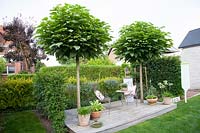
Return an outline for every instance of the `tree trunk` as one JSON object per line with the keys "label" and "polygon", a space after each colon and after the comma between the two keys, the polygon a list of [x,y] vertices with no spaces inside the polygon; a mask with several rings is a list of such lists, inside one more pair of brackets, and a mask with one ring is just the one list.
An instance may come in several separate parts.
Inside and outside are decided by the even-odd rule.
{"label": "tree trunk", "polygon": [[134,79],[134,83],[135,85],[137,81],[136,80],[137,74],[136,76],[137,71],[135,66],[134,68],[134,72],[135,76]]}
{"label": "tree trunk", "polygon": [[25,71],[29,72],[30,70],[28,64],[27,58],[26,57],[25,50],[22,45],[23,45],[23,42],[18,42],[20,47],[20,51],[18,51],[22,54],[23,60],[24,65],[25,63]]}
{"label": "tree trunk", "polygon": [[143,103],[144,103],[143,94],[143,87],[142,74],[142,64],[140,64],[140,102]]}
{"label": "tree trunk", "polygon": [[145,67],[145,76],[146,86],[147,92],[149,89],[148,88],[148,84],[147,71],[147,67]]}
{"label": "tree trunk", "polygon": [[77,78],[77,108],[80,108],[81,107],[80,100],[80,73],[79,75],[80,69],[80,65],[79,58],[80,57],[76,56],[76,64]]}

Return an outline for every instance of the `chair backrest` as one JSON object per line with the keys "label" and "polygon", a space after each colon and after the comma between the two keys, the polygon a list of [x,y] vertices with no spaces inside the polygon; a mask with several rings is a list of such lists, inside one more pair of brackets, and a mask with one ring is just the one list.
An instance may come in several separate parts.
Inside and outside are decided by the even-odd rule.
{"label": "chair backrest", "polygon": [[95,90],[94,92],[96,96],[100,101],[104,100],[105,97],[104,96],[99,90]]}
{"label": "chair backrest", "polygon": [[131,92],[131,94],[135,95],[136,93],[136,85],[133,85],[133,79],[131,78],[125,78],[122,80],[124,81],[122,82],[127,84],[127,88],[128,90],[127,91]]}

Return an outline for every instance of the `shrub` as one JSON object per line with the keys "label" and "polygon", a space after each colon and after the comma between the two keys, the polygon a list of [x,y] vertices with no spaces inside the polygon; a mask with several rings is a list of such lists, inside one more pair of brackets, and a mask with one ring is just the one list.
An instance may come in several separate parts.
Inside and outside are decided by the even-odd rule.
{"label": "shrub", "polygon": [[[92,101],[96,99],[96,98],[93,91],[93,85],[97,83],[90,82],[86,82],[88,83],[81,84],[81,88],[80,92],[81,98],[81,106],[87,106],[89,105],[89,101]],[[76,106],[77,98],[76,100],[77,94],[77,88],[75,84],[67,84],[65,90],[65,94],[67,98],[67,107],[68,109],[73,108],[77,107]]]}
{"label": "shrub", "polygon": [[6,68],[6,63],[4,59],[0,57],[0,77],[1,75],[5,70]]}
{"label": "shrub", "polygon": [[40,61],[38,60],[37,60],[35,68],[35,72],[39,72],[40,68],[45,67],[46,67],[46,65]]}
{"label": "shrub", "polygon": [[[111,77],[107,78],[105,78],[100,80],[97,84],[97,82],[90,82],[82,83],[81,86],[80,95],[81,93],[81,106],[86,106],[90,105],[89,101],[93,101],[97,99],[95,95],[93,90],[95,85],[96,86],[97,86],[100,91],[104,93],[103,94],[111,97],[114,101],[119,99],[120,94],[116,93],[117,92],[115,91],[120,89],[119,85],[121,81],[119,78]],[[76,103],[77,91],[76,84],[67,84],[65,88],[65,94],[67,98],[67,108],[69,109],[74,108],[76,107]]]}
{"label": "shrub", "polygon": [[82,84],[81,87],[81,94],[80,92],[81,96],[81,104],[82,106],[86,106],[89,105],[89,101],[92,101],[96,99],[96,97],[94,93],[94,85],[97,85],[97,83],[93,82],[87,82],[89,83]]}
{"label": "shrub", "polygon": [[146,99],[156,99],[158,97],[154,95],[148,95],[147,94]]}
{"label": "shrub", "polygon": [[91,107],[89,106],[85,106],[87,107],[82,107],[77,110],[78,114],[82,115],[86,115],[91,113]]}
{"label": "shrub", "polygon": [[[75,84],[67,84],[65,88],[65,91],[64,92],[67,100],[66,105],[67,103],[67,109],[76,108],[77,106],[76,107],[77,103],[77,88]],[[83,102],[81,99],[81,104]],[[82,88],[81,89],[82,91]]]}
{"label": "shrub", "polygon": [[34,98],[32,92],[33,94],[33,85],[32,80],[28,79],[27,80],[23,79],[19,79],[21,80],[5,80],[0,83],[0,109],[18,109],[33,108],[35,107],[35,103]]}
{"label": "shrub", "polygon": [[114,65],[114,63],[109,60],[108,57],[101,57],[99,58],[91,59],[86,63],[89,65]]}
{"label": "shrub", "polygon": [[[72,84],[76,85],[77,81],[78,80],[74,77],[68,77],[70,78],[65,78],[65,83],[68,84]],[[87,78],[85,77],[80,77],[80,83],[83,84],[87,82]]]}
{"label": "shrub", "polygon": [[108,78],[101,79],[99,82],[100,90],[103,94],[108,96],[112,98],[112,100],[118,100],[119,95],[115,93],[117,91],[115,90],[120,90],[120,86],[121,80],[119,78],[111,77],[106,77]]}
{"label": "shrub", "polygon": [[168,93],[167,91],[163,93],[162,96],[165,97],[169,97],[173,98],[173,96],[169,91]]}
{"label": "shrub", "polygon": [[168,82],[167,80],[163,80],[163,82],[159,82],[158,85],[160,89],[160,92],[163,93],[167,91],[170,92],[171,88],[171,87],[173,84]]}
{"label": "shrub", "polygon": [[[80,77],[84,77],[88,80],[93,81],[101,79],[107,77],[120,77],[120,73],[121,67],[119,66],[95,66],[85,65],[81,65],[80,68]],[[56,73],[60,75],[62,75],[66,78],[71,77],[76,77],[76,70],[75,66],[57,66],[55,67],[44,67],[40,69],[41,72],[50,73]]]}
{"label": "shrub", "polygon": [[65,118],[64,111],[66,107],[66,98],[64,92],[64,79],[62,76],[62,75],[55,73],[37,73],[34,79],[34,84],[35,88],[36,88],[34,93],[36,97],[38,104],[37,103],[37,108],[46,115],[48,116],[48,117],[52,122],[52,126],[54,130],[54,132],[64,132],[64,120]]}
{"label": "shrub", "polygon": [[176,96],[181,95],[183,94],[183,90],[181,86],[181,71],[180,62],[181,64],[179,57],[165,57],[161,58],[148,62],[147,65],[148,79],[151,80],[151,84],[156,87],[159,94],[159,96],[160,98],[162,93],[161,91],[163,90],[160,90],[158,84],[159,82],[163,82],[163,80],[167,80],[169,82],[173,84],[173,86],[171,86],[170,90],[169,90],[172,94]]}
{"label": "shrub", "polygon": [[28,79],[32,80],[35,75],[36,74],[16,74],[12,75],[8,75],[8,77],[6,78],[14,80],[19,80],[24,79],[24,80]]}
{"label": "shrub", "polygon": [[90,101],[90,104],[92,112],[101,111],[105,109],[105,107],[97,100],[93,100],[95,101]]}

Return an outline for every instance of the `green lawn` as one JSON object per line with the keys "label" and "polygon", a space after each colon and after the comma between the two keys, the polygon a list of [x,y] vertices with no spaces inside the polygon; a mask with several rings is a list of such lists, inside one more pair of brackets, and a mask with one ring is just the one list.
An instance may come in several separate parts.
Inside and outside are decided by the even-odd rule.
{"label": "green lawn", "polygon": [[200,96],[198,96],[188,100],[188,103],[180,102],[178,103],[177,108],[177,109],[173,111],[163,115],[144,122],[134,126],[128,128],[124,130],[119,131],[118,133],[199,133],[200,131]]}
{"label": "green lawn", "polygon": [[31,111],[24,111],[20,112],[16,112],[8,113],[1,114],[0,119],[0,125],[1,129],[3,126],[3,130],[2,132],[0,128],[0,132],[5,133],[46,133],[46,131],[45,129],[40,122],[37,116]]}

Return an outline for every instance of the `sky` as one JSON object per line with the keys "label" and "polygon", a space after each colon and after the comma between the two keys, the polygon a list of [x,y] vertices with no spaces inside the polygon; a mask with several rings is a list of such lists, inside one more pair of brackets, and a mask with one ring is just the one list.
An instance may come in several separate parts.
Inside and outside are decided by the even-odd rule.
{"label": "sky", "polygon": [[119,36],[118,32],[122,26],[131,24],[135,21],[141,21],[150,22],[154,24],[155,26],[160,27],[165,26],[164,31],[171,33],[171,37],[174,43],[174,47],[177,48],[183,40],[186,35],[189,31],[200,27],[200,0],[1,0],[0,9],[0,24],[11,21],[13,17],[20,16],[18,15],[22,14],[23,18],[27,19],[31,18],[31,22],[37,25],[42,18],[49,16],[49,12],[52,8],[58,4],[68,3],[71,4],[78,4],[84,6],[89,9],[91,14],[103,21],[107,22],[111,27],[112,31],[111,33],[113,37],[114,42]]}

